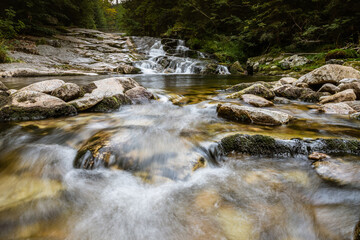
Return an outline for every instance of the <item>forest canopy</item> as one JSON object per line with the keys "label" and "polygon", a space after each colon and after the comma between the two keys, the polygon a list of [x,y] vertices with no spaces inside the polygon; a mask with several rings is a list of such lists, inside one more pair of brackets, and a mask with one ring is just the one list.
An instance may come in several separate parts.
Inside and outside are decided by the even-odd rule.
{"label": "forest canopy", "polygon": [[119,1],[101,0],[3,0],[0,4],[1,16],[0,25],[1,37],[10,38],[19,32],[24,34],[43,35],[50,35],[60,30],[62,26],[74,26],[107,30],[117,30],[125,32],[130,35],[144,35],[158,37],[169,37],[185,39],[190,47],[215,54],[220,60],[225,62],[237,60],[243,60],[250,56],[269,52],[282,50],[291,52],[298,51],[310,51],[328,46],[335,47],[341,47],[347,44],[359,44],[360,20],[360,0],[295,0],[291,1],[281,0],[165,0],[127,0]]}

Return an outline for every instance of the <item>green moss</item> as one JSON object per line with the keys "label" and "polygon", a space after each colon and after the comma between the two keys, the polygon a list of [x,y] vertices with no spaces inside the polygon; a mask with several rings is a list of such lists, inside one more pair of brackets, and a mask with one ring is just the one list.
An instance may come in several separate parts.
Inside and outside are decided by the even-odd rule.
{"label": "green moss", "polygon": [[359,57],[359,54],[353,49],[335,49],[330,51],[326,54],[325,59],[327,61],[331,59],[342,59],[355,58]]}
{"label": "green moss", "polygon": [[103,99],[100,103],[97,104],[93,107],[88,110],[88,111],[93,112],[110,112],[118,109],[122,106],[121,105],[131,104],[131,100],[125,96],[123,95],[117,95],[115,96]]}

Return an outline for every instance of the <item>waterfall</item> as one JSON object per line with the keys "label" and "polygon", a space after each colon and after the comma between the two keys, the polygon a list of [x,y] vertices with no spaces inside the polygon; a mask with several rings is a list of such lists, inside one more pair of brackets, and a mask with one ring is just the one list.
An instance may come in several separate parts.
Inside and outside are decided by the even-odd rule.
{"label": "waterfall", "polygon": [[133,41],[137,47],[138,52],[144,55],[144,59],[134,62],[133,65],[141,70],[145,74],[171,73],[176,74],[201,74],[206,73],[207,65],[212,64],[217,64],[216,73],[224,75],[230,73],[226,66],[220,65],[214,60],[210,58],[210,55],[197,51],[192,50],[186,46],[184,40],[172,39],[162,39],[147,37],[133,37]]}

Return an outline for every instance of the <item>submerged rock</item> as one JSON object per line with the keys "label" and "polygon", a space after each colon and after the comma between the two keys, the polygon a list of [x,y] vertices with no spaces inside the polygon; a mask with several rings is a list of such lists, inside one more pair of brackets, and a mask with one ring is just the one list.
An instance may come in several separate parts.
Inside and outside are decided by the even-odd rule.
{"label": "submerged rock", "polygon": [[294,118],[288,114],[281,112],[264,109],[260,109],[252,107],[240,106],[232,104],[223,104],[225,105],[218,104],[217,110],[218,116],[231,120],[244,123],[252,123],[262,125],[268,125],[272,126],[285,124]]}
{"label": "submerged rock", "polygon": [[269,107],[274,105],[273,102],[270,101],[264,98],[251,94],[245,94],[241,96],[241,97],[243,101],[256,107]]}
{"label": "submerged rock", "polygon": [[52,91],[51,94],[53,96],[61,99],[65,101],[66,102],[82,97],[84,94],[83,90],[76,84],[72,83],[65,83],[65,84],[58,88]]}
{"label": "submerged rock", "polygon": [[273,138],[269,136],[259,135],[252,135],[236,134],[222,139],[220,143],[220,147],[223,153],[226,154],[233,152],[251,155],[260,155],[272,157],[279,156],[295,156],[300,155],[307,156],[314,152],[319,152],[329,154],[348,155],[346,154],[360,155],[360,141],[356,140],[336,139],[312,139],[308,140],[298,139],[285,140]]}
{"label": "submerged rock", "polygon": [[49,94],[53,91],[59,88],[65,84],[66,83],[62,80],[54,79],[55,80],[50,80],[38,82],[27,86],[19,90],[20,91],[34,91]]}
{"label": "submerged rock", "polygon": [[297,82],[300,82],[308,84],[310,86],[322,85],[328,83],[338,84],[342,79],[347,78],[360,78],[360,72],[351,67],[348,67],[340,65],[333,64],[329,64],[321,67],[301,77]]}
{"label": "submerged rock", "polygon": [[348,89],[341,92],[335,94],[331,96],[326,97],[320,101],[321,104],[330,103],[336,103],[348,101],[352,101],[356,100],[356,96],[354,90],[352,89]]}
{"label": "submerged rock", "polygon": [[360,187],[360,165],[353,162],[349,162],[338,159],[328,159],[324,161],[317,161],[312,164],[316,172],[322,179],[336,183],[340,185],[350,185],[356,187]]}
{"label": "submerged rock", "polygon": [[262,97],[268,99],[273,99],[275,96],[274,92],[265,87],[263,84],[257,83],[258,84],[254,84],[238,92],[232,94],[227,97],[231,99],[241,98],[242,95],[247,94],[251,94]]}
{"label": "submerged rock", "polygon": [[78,113],[74,107],[67,104],[62,100],[58,98],[39,92],[22,90],[15,93],[16,94],[11,95],[11,99],[10,103],[4,106],[0,110],[0,121],[8,121],[31,120],[42,119],[54,117],[69,116],[75,115]]}

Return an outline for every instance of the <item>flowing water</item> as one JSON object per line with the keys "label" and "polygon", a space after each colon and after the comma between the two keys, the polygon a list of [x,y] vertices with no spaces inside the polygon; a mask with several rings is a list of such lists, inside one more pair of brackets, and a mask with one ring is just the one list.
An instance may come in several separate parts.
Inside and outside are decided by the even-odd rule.
{"label": "flowing water", "polygon": [[[149,104],[125,106],[113,113],[101,114],[81,114],[75,117],[16,123],[0,123],[0,239],[164,239],[263,239],[297,240],[328,239],[352,239],[352,233],[360,215],[360,189],[336,186],[323,181],[316,174],[306,158],[272,158],[250,157],[235,154],[225,157],[210,151],[222,137],[236,133],[263,134],[286,139],[297,137],[309,138],[324,137],[356,138],[360,136],[360,125],[348,119],[318,114],[303,103],[295,102],[289,105],[277,105],[273,107],[295,115],[298,120],[286,126],[274,127],[240,124],[219,119],[216,114],[216,104],[225,101],[225,92],[219,90],[240,82],[277,79],[253,77],[182,75],[140,75],[133,78],[155,93],[160,99]],[[73,163],[78,149],[95,134],[107,135],[112,148],[124,156],[124,162],[112,169],[83,170],[74,168]],[[45,78],[10,78],[3,81],[10,88],[19,88]],[[103,77],[60,77],[66,81],[83,84]],[[201,156],[206,160],[205,167],[193,172],[193,167]]]}

